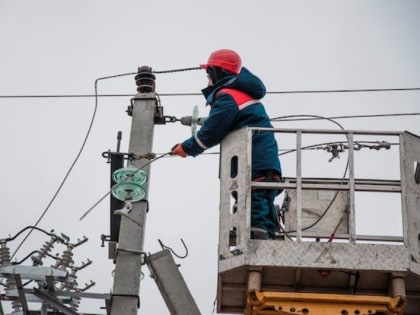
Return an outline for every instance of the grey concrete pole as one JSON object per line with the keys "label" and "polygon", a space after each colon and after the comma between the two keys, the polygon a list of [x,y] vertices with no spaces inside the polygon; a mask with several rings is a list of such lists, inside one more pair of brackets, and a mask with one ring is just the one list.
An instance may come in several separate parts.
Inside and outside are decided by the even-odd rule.
{"label": "grey concrete pole", "polygon": [[[113,288],[112,296],[111,315],[138,315],[141,269],[144,258],[143,249],[146,220],[147,206],[147,194],[145,199],[137,202],[132,202],[132,209],[129,215],[130,219],[124,216],[121,217],[121,221]],[[154,92],[140,93],[135,96],[132,108],[132,122],[129,148],[129,152],[137,154],[139,156],[152,152],[154,124],[154,113],[156,102],[156,97]],[[143,167],[150,160],[143,159],[132,161],[131,165],[136,168],[141,168],[148,174],[148,180],[150,180],[150,165]],[[149,186],[147,181],[143,186],[147,191]]]}

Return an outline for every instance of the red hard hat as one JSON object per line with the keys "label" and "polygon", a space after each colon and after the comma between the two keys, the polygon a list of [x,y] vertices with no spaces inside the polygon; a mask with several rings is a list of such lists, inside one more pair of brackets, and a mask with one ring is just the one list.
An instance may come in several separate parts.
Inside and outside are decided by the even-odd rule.
{"label": "red hard hat", "polygon": [[241,59],[239,55],[235,51],[227,49],[221,49],[211,53],[208,59],[207,64],[201,64],[200,67],[206,70],[208,67],[215,66],[219,67],[235,74],[239,74],[241,67]]}

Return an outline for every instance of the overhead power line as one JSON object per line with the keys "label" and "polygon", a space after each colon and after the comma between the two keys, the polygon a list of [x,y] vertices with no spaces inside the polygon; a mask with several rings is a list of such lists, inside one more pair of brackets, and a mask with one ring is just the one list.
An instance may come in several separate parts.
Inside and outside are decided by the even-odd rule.
{"label": "overhead power line", "polygon": [[[267,94],[304,94],[327,93],[350,93],[373,92],[390,92],[413,91],[420,91],[420,88],[385,88],[383,89],[349,89],[327,90],[309,90],[281,91],[268,91]],[[97,94],[99,95],[91,94],[52,94],[12,95],[0,95],[0,99],[25,98],[83,98],[106,97],[132,97],[135,93],[119,93],[117,94]],[[171,96],[201,96],[202,94],[198,92],[191,93],[187,92],[183,93],[158,93],[160,97]]]}
{"label": "overhead power line", "polygon": [[[90,134],[95,119],[98,106],[98,97],[132,97],[134,94],[97,94],[97,85],[100,80],[110,79],[123,76],[132,75],[135,73],[125,73],[110,76],[102,77],[95,80],[95,94],[76,94],[28,95],[0,95],[0,99],[43,98],[95,98],[95,102],[92,117],[82,144],[71,165],[53,196],[44,210],[34,225],[36,228],[40,222],[49,210],[77,162],[85,146]],[[279,91],[269,92],[266,94],[293,94],[316,93],[333,93],[356,92],[379,92],[402,91],[407,91],[420,90],[420,88],[400,88],[396,89],[380,89],[336,90],[299,91]],[[201,95],[201,93],[159,93],[159,96],[196,96]],[[20,243],[11,257],[14,257],[26,240],[27,240],[33,229],[31,229]],[[287,117],[278,117],[272,120],[278,120],[290,118],[291,116]],[[315,116],[311,119],[319,119],[319,116]],[[332,118],[322,118],[333,121]],[[183,71],[186,69],[180,69],[179,71]],[[396,114],[399,115],[407,115],[405,114]],[[418,113],[414,113],[416,116]]]}
{"label": "overhead power line", "polygon": [[320,93],[349,93],[370,92],[387,92],[408,91],[413,91],[420,90],[420,88],[385,88],[381,89],[349,89],[327,90],[314,90],[288,91],[268,92],[268,94],[301,94]]}
{"label": "overhead power line", "polygon": [[377,114],[355,115],[336,116],[328,117],[321,117],[323,118],[316,117],[310,116],[312,117],[305,117],[305,115],[293,115],[283,116],[271,118],[271,121],[299,121],[312,120],[329,119],[334,120],[338,119],[342,119],[367,118],[390,117],[405,116],[416,116],[420,115],[420,113],[393,113],[389,114]]}

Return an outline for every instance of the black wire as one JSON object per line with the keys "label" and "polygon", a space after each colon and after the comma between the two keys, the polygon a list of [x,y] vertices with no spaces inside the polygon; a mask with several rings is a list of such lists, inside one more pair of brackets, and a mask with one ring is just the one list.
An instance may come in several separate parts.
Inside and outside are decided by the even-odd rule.
{"label": "black wire", "polygon": [[[302,231],[308,230],[318,224],[327,213],[336,199],[338,195],[338,190],[326,208],[320,216],[313,223],[306,227],[302,228]],[[310,117],[320,119],[324,119],[329,121],[337,125],[340,129],[344,130],[344,127],[340,124],[334,120],[326,117],[315,115],[292,115],[290,116],[286,116],[291,118],[294,117]],[[343,181],[345,177],[348,170],[349,162],[348,158],[347,161],[345,169],[343,176]],[[289,231],[285,232],[286,236],[289,233],[298,232],[296,231]]]}
{"label": "black wire", "polygon": [[286,91],[270,92],[270,94],[306,94],[311,93],[309,94],[316,93],[349,93],[370,92],[379,92],[400,91],[413,91],[420,90],[420,88],[379,88],[377,89],[349,89],[327,90],[312,90],[290,91]]}
{"label": "black wire", "polygon": [[[90,123],[86,134],[81,147],[70,167],[64,177],[58,188],[54,194],[52,198],[34,225],[29,231],[11,256],[11,260],[15,256],[18,251],[30,235],[35,227],[37,227],[40,222],[48,211],[58,195],[67,179],[81,155],[83,151],[88,139],[92,129],[93,124],[95,120],[96,115],[98,106],[98,96],[97,87],[98,81],[108,79],[120,77],[125,76],[134,75],[138,72],[133,72],[129,73],[125,73],[101,77],[96,79],[94,84],[95,92],[95,102],[94,109]],[[164,71],[156,72],[154,73],[167,73],[171,72],[184,71],[196,69],[201,69],[199,68],[183,68],[185,69],[180,69]]]}
{"label": "black wire", "polygon": [[303,117],[306,119],[310,118],[315,119],[327,120],[337,125],[340,129],[344,130],[344,127],[333,119],[332,118],[316,115],[290,115],[288,116],[278,117],[282,119],[285,118],[290,118]]}
{"label": "black wire", "polygon": [[[393,114],[382,114],[360,115],[354,115],[340,116],[324,117],[332,120],[332,119],[336,120],[337,119],[358,118],[367,118],[386,117],[407,116],[413,116],[420,115],[420,113],[395,113]],[[301,121],[312,120],[316,120],[325,119],[323,118],[317,117],[295,118],[300,116],[302,115],[293,115],[289,116],[281,116],[273,118],[271,118],[271,121],[277,122],[278,121]]]}
{"label": "black wire", "polygon": [[[420,90],[420,88],[391,88],[387,89],[386,88],[382,89],[351,89],[329,90],[309,90],[281,91],[269,91],[265,94],[292,94],[335,93],[349,93],[372,92],[389,92],[412,91],[416,91]],[[0,95],[0,99],[3,98],[78,98],[101,97],[132,97],[134,94],[124,93],[122,94],[103,94],[97,95],[93,94],[74,94],[40,95]],[[160,93],[161,96],[201,96],[201,93],[193,92],[188,92],[184,93]],[[199,69],[197,68],[185,68],[187,69],[182,69],[163,71],[152,71],[152,73],[169,73],[190,70]],[[128,73],[105,77],[101,79],[105,79],[137,74],[138,73]]]}
{"label": "black wire", "polygon": [[[84,149],[91,132],[96,116],[98,105],[97,88],[97,84],[99,80],[101,80],[118,77],[129,75],[132,75],[132,73],[127,73],[125,74],[121,74],[99,78],[95,80],[94,89],[95,87],[95,101],[93,113],[90,121],[88,129],[81,146],[76,156],[71,165],[53,196],[44,210],[41,215],[36,222],[33,227],[37,227],[40,222],[46,214],[55,200],[64,185],[70,174],[80,157]],[[24,243],[28,238],[34,229],[32,227],[27,234],[18,246],[10,258],[13,258]]]}
{"label": "black wire", "polygon": [[38,250],[34,250],[22,259],[21,260],[16,262],[12,262],[12,265],[20,265],[22,263],[34,254],[38,253],[49,257],[55,260],[59,259],[58,258],[50,254],[46,253],[42,253],[42,252]]}
{"label": "black wire", "polygon": [[44,233],[45,234],[51,237],[55,235],[53,234],[48,232],[38,227],[34,226],[28,226],[19,231],[15,236],[4,239],[9,242],[14,240],[21,234],[25,231],[29,229],[34,230],[34,229]]}
{"label": "black wire", "polygon": [[[137,72],[129,72],[131,73],[126,73],[107,76],[99,78],[95,80],[95,104],[92,116],[88,129],[81,147],[70,167],[52,198],[36,222],[33,227],[36,227],[37,227],[40,222],[48,211],[58,195],[82,153],[89,137],[96,116],[98,104],[98,98],[97,87],[98,81],[108,79],[137,74]],[[292,93],[296,94],[309,93],[332,93],[357,92],[403,91],[420,90],[420,88],[396,88],[392,89],[375,89],[343,90],[294,91],[287,91],[269,92],[266,94],[288,94]],[[13,95],[0,95],[0,98],[21,98],[62,97],[91,97],[91,95]],[[187,68],[161,71],[151,71],[154,73],[170,73],[183,71],[196,70],[200,69],[200,67],[195,67],[191,68]],[[33,231],[32,227],[10,258],[12,259]],[[328,118],[322,117],[322,119],[327,119],[340,126],[338,123]],[[312,116],[314,117],[321,118],[320,116]],[[199,95],[199,93],[194,93],[194,95]],[[105,198],[109,193],[102,197]],[[164,96],[164,93],[159,95]],[[92,209],[92,207],[85,215]],[[176,93],[171,95],[177,95]]]}
{"label": "black wire", "polygon": [[[302,147],[302,150],[314,150],[325,149],[321,147],[323,146],[338,144],[347,144],[348,142],[341,141],[337,141],[335,142],[327,142],[310,145]],[[374,141],[355,141],[354,143],[359,146],[359,148],[367,147],[371,149],[376,147],[372,145],[370,146],[365,143],[372,143],[378,144],[378,142]],[[284,152],[277,154],[280,156],[292,153],[297,151],[297,149],[283,149],[278,151],[282,151]],[[399,143],[389,143],[390,146],[399,145]]]}
{"label": "black wire", "polygon": [[168,70],[158,71],[152,71],[152,73],[160,74],[167,73],[172,73],[186,71],[197,70],[201,70],[201,67],[190,67],[188,68],[184,68]]}

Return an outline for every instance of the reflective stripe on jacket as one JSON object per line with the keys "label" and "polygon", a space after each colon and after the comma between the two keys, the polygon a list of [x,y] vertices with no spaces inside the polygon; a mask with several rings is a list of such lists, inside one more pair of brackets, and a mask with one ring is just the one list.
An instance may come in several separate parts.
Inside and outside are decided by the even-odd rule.
{"label": "reflective stripe on jacket", "polygon": [[262,102],[258,99],[255,99],[246,93],[235,89],[227,88],[223,88],[216,93],[216,97],[217,96],[222,93],[226,93],[230,95],[235,101],[240,111],[248,106]]}

